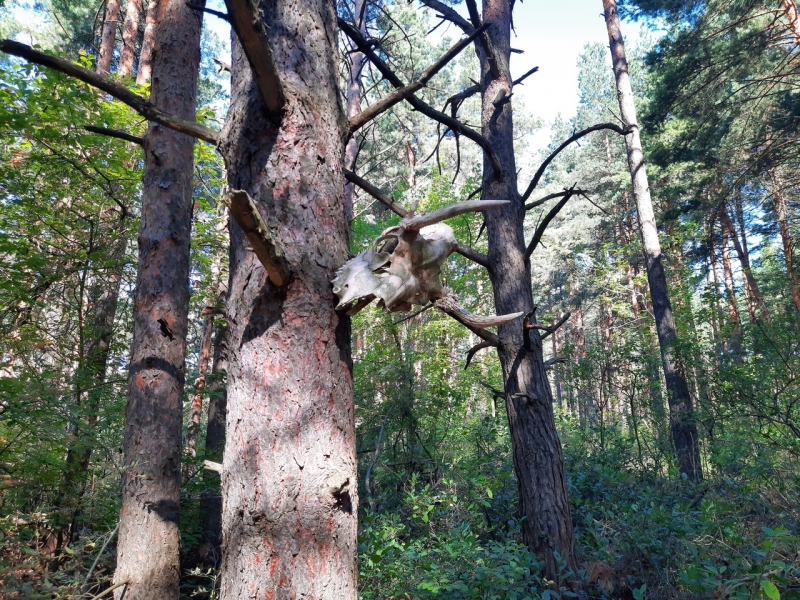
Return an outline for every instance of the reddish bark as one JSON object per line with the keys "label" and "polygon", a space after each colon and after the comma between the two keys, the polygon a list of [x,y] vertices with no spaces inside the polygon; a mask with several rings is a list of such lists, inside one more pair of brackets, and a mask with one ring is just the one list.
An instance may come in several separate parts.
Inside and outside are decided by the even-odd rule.
{"label": "reddish bark", "polygon": [[723,203],[720,207],[719,216],[722,227],[732,241],[742,268],[742,272],[745,283],[745,287],[747,292],[748,308],[751,320],[756,321],[756,308],[766,320],[770,320],[770,314],[750,267],[749,254],[738,237],[736,228],[729,216],[726,208]]}
{"label": "reddish bark", "polygon": [[117,72],[121,77],[127,76],[133,71],[133,67],[135,56],[135,48],[137,40],[142,9],[141,0],[128,0],[126,6],[125,17],[122,30],[122,45]]}
{"label": "reddish bark", "polygon": [[[363,53],[359,52],[350,53],[351,64],[348,76],[347,86],[345,91],[347,116],[352,117],[361,112],[361,81],[364,67],[367,61]],[[354,171],[359,147],[357,136],[355,135],[349,139],[345,149],[344,165],[347,170]],[[356,0],[354,10],[355,24],[366,38],[366,19],[363,17],[365,0]],[[348,222],[353,219],[353,206],[354,184],[348,182],[345,186],[345,209]]]}
{"label": "reddish bark", "polygon": [[136,83],[142,85],[150,80],[152,69],[152,59],[159,5],[162,0],[148,0],[144,31],[137,72]]}
{"label": "reddish bark", "polygon": [[779,228],[784,254],[784,260],[789,281],[791,297],[796,310],[800,311],[800,286],[794,265],[793,254],[792,240],[788,224],[788,219],[785,199],[779,177],[775,169],[773,167],[769,172],[772,182]]}
{"label": "reddish bark", "polygon": [[108,74],[111,66],[114,51],[116,44],[116,34],[119,22],[120,12],[120,0],[107,0],[105,13],[96,67],[97,74]]}
{"label": "reddish bark", "polygon": [[[129,582],[115,591],[116,600],[163,599],[178,598],[179,568],[179,501],[182,413],[189,292],[189,258],[192,210],[193,138],[151,122],[144,142],[145,163],[139,241],[139,260],[134,305],[134,325],[125,431],[122,498],[115,583]],[[151,100],[158,107],[184,119],[194,120],[200,52],[201,17],[182,0],[161,0],[156,38],[157,58],[153,66]]]}
{"label": "reddish bark", "polygon": [[229,303],[230,347],[228,378],[228,427],[223,464],[223,526],[222,599],[271,598],[356,599],[357,492],[354,412],[352,392],[349,317],[337,313],[330,280],[348,257],[348,227],[344,208],[342,167],[346,121],[337,96],[335,5],[330,0],[288,0],[270,5],[258,27],[268,36],[275,67],[285,88],[286,104],[281,115],[269,115],[239,41],[233,42],[231,104],[220,148],[225,158],[230,188],[248,191],[269,228],[272,239],[282,247],[294,277],[280,289],[273,284],[238,226],[231,223],[231,271]]}

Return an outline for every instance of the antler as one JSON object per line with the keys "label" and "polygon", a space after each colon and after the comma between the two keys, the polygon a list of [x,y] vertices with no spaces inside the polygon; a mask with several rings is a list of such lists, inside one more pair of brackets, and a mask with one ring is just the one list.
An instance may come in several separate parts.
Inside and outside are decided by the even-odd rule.
{"label": "antler", "polygon": [[470,200],[456,203],[436,210],[427,214],[405,218],[400,222],[399,227],[408,230],[418,230],[422,228],[468,212],[477,212],[509,204],[510,200]]}
{"label": "antler", "polygon": [[[520,312],[504,315],[485,316],[475,315],[471,313],[459,305],[455,294],[450,290],[445,290],[445,294],[434,302],[434,306],[452,317],[472,330],[481,330],[485,328],[500,325],[521,317],[524,313]],[[476,334],[484,336],[476,331]]]}

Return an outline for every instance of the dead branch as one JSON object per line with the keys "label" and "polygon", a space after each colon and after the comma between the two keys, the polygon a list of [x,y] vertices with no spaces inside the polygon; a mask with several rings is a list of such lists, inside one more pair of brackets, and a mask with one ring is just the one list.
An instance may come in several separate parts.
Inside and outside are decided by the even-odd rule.
{"label": "dead branch", "polygon": [[523,313],[516,313],[486,317],[474,315],[460,306],[452,294],[448,294],[434,301],[434,306],[438,308],[465,326],[483,339],[499,346],[499,337],[495,334],[484,329],[486,327],[500,325],[511,321],[523,315]]}
{"label": "dead branch", "polygon": [[549,211],[537,228],[531,242],[526,250],[525,256],[525,260],[529,260],[532,254],[540,242],[543,235],[547,227],[552,220],[565,205],[568,201],[575,193],[575,185],[571,188],[570,188],[559,203]]}
{"label": "dead branch", "polygon": [[466,358],[466,362],[464,368],[465,371],[469,366],[475,354],[479,351],[486,348],[492,347],[496,347],[494,344],[488,341],[482,341],[476,345],[471,348],[467,353]]}
{"label": "dead branch", "polygon": [[97,134],[124,140],[142,146],[144,145],[144,138],[142,137],[136,136],[123,131],[101,127],[88,125],[83,127],[84,130]]}
{"label": "dead branch", "polygon": [[285,103],[285,97],[278,71],[273,59],[268,37],[262,25],[263,21],[259,13],[259,8],[249,0],[225,0],[228,11],[228,19],[244,50],[253,71],[253,75],[263,99],[269,111],[274,114],[280,113]]}
{"label": "dead branch", "polygon": [[487,256],[471,247],[457,241],[455,252],[486,268],[489,268],[489,261]]}
{"label": "dead branch", "polygon": [[171,129],[216,145],[219,140],[219,133],[195,122],[179,118],[160,109],[148,101],[107,77],[85,69],[65,60],[36,50],[26,45],[8,39],[0,41],[0,51],[26,59],[30,62],[50,68],[82,81],[107,93],[130,107],[148,120],[159,124]]}
{"label": "dead branch", "polygon": [[543,340],[550,336],[570,318],[571,312],[567,311],[563,317],[556,323],[550,326],[541,325],[534,323],[529,323],[527,319],[524,325],[524,329],[534,329],[543,330],[545,333],[541,335],[541,339]]}
{"label": "dead branch", "polygon": [[220,60],[216,58],[212,58],[212,61],[216,63],[218,67],[220,73],[224,71],[231,73],[231,65]]}
{"label": "dead branch", "polygon": [[421,0],[421,2],[438,13],[439,18],[445,19],[453,23],[463,30],[465,33],[469,34],[474,31],[474,27],[456,11],[445,3],[438,0]]}
{"label": "dead branch", "polygon": [[450,49],[437,61],[426,69],[417,80],[396,90],[373,104],[349,120],[349,131],[353,133],[370,121],[393,106],[412,95],[426,85],[428,81],[451,61],[479,35],[489,27],[487,25],[475,31],[467,37],[461,40]]}
{"label": "dead branch", "polygon": [[592,126],[574,134],[566,140],[543,161],[526,190],[522,196],[522,201],[525,202],[529,197],[538,184],[543,174],[547,167],[557,155],[572,143],[592,132],[605,129],[609,129],[616,132],[621,135],[626,135],[631,132],[629,127],[624,128],[612,123],[602,123],[597,125]]}
{"label": "dead branch", "polygon": [[210,471],[215,472],[221,475],[223,471],[223,467],[221,463],[213,462],[214,461],[205,460],[203,464],[203,468]]}
{"label": "dead branch", "polygon": [[345,178],[352,183],[358,186],[373,197],[381,202],[396,214],[402,217],[406,217],[409,213],[406,209],[396,202],[389,196],[380,191],[377,187],[367,181],[354,173],[345,169],[344,172]]}
{"label": "dead branch", "polygon": [[500,398],[505,399],[505,392],[494,387],[487,383],[483,381],[479,381],[479,384],[488,389],[495,396]]}
{"label": "dead branch", "polygon": [[538,66],[531,69],[520,77],[512,82],[512,86],[522,85],[525,79],[539,70]]}
{"label": "dead branch", "polygon": [[209,14],[217,17],[223,20],[230,22],[230,19],[228,14],[208,8],[204,6],[190,2],[185,3],[189,8]]}
{"label": "dead branch", "polygon": [[[495,176],[498,180],[502,179],[502,167],[497,156],[488,140],[479,133],[453,118],[435,109],[412,94],[405,98],[415,109],[436,121],[451,128],[455,132],[463,135],[478,144],[485,152],[490,162]],[[403,88],[405,84],[399,78],[375,52],[373,48],[373,44],[366,40],[362,34],[344,19],[337,18],[337,22],[340,28],[353,42],[378,70],[386,80],[396,88]]]}
{"label": "dead branch", "polygon": [[223,201],[228,207],[231,215],[240,227],[250,243],[254,252],[266,270],[271,282],[278,287],[283,287],[288,283],[291,277],[290,267],[282,250],[270,234],[269,230],[253,200],[245,190],[233,190],[223,197]]}
{"label": "dead branch", "polygon": [[[557,198],[563,197],[570,192],[568,191],[563,191],[561,192],[553,193],[535,201],[529,203],[525,205],[525,211],[527,211],[537,207],[552,199]],[[582,190],[575,190],[573,194],[585,196],[585,192]]]}
{"label": "dead branch", "polygon": [[567,358],[560,356],[555,356],[545,361],[544,360],[544,365],[545,369],[549,368],[557,364],[562,364],[567,362]]}

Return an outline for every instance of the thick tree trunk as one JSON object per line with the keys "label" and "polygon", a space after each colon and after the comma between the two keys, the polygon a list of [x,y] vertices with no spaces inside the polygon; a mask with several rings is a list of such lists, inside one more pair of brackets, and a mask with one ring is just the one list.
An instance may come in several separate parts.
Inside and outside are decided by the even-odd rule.
{"label": "thick tree trunk", "polygon": [[122,33],[122,47],[117,72],[122,77],[126,76],[132,73],[135,56],[135,49],[138,36],[142,5],[140,0],[128,0],[126,7],[125,16]]}
{"label": "thick tree trunk", "polygon": [[663,266],[662,257],[651,199],[625,52],[615,0],[603,0],[604,14],[607,27],[622,119],[625,124],[634,130],[626,136],[628,160],[641,230],[649,282],[668,396],[672,436],[681,473],[685,473],[690,480],[696,482],[702,480],[702,473],[696,424],[694,420],[692,401],[684,369],[677,356],[675,346],[677,334]]}
{"label": "thick tree trunk", "polygon": [[[520,318],[497,328],[501,344],[498,351],[504,375],[506,403],[512,442],[514,467],[518,481],[524,543],[546,562],[546,575],[552,579],[558,578],[558,566],[553,552],[558,552],[574,570],[577,566],[574,549],[572,520],[569,506],[562,448],[555,427],[552,394],[543,362],[541,338],[536,330],[524,331]],[[482,132],[495,150],[503,168],[503,179],[497,179],[488,160],[484,160],[482,198],[511,200],[510,205],[485,212],[488,236],[489,275],[492,282],[497,314],[520,312],[527,314],[533,310],[530,263],[525,259],[526,247],[523,228],[524,206],[517,188],[513,139],[512,104],[507,102],[496,108],[493,101],[501,90],[511,94],[512,80],[509,72],[511,3],[505,0],[484,0],[483,21],[491,25],[488,31],[495,53],[499,76],[493,76],[483,46],[476,46],[481,63],[482,109]],[[525,342],[525,335],[530,335],[530,343]]]}
{"label": "thick tree trunk", "polygon": [[787,18],[790,30],[796,39],[797,43],[800,44],[800,18],[796,4],[794,0],[781,0],[782,9]]}
{"label": "thick tree trunk", "polygon": [[[125,431],[122,499],[115,583],[129,582],[115,591],[116,599],[178,599],[179,574],[179,507],[182,413],[189,292],[189,259],[192,210],[193,138],[151,123],[144,142],[145,164],[139,242],[139,260],[134,305],[134,325]],[[156,38],[157,58],[153,66],[151,101],[158,107],[187,120],[194,120],[200,49],[201,16],[182,0],[161,0]]]}
{"label": "thick tree trunk", "polygon": [[[776,168],[771,168],[769,172],[772,183],[775,204],[778,220],[779,232],[781,237],[784,254],[784,258],[790,289],[791,298],[796,310],[800,311],[800,285],[794,266],[792,240],[789,228],[786,204],[781,183]],[[798,40],[800,43],[800,34]]]}
{"label": "thick tree trunk", "polygon": [[103,26],[102,30],[97,62],[95,68],[98,74],[109,74],[113,56],[113,54],[116,44],[116,35],[119,22],[120,12],[120,0],[107,0]]}
{"label": "thick tree trunk", "polygon": [[231,224],[231,280],[228,310],[230,329],[227,436],[223,464],[223,526],[222,599],[273,598],[356,599],[357,485],[349,317],[334,311],[335,300],[330,283],[337,268],[348,259],[348,228],[344,208],[342,168],[346,120],[337,95],[337,42],[334,2],[327,0],[284,0],[263,11],[260,26],[268,34],[277,74],[285,84],[286,102],[282,115],[270,118],[240,44],[234,39],[231,104],[220,148],[226,160],[229,186],[249,192],[291,268],[294,277],[283,287],[274,286],[237,224]]}
{"label": "thick tree trunk", "polygon": [[734,247],[741,265],[746,288],[749,292],[748,297],[748,304],[751,320],[755,321],[755,309],[758,308],[762,315],[766,320],[770,320],[770,314],[750,267],[749,254],[742,244],[738,237],[736,227],[729,217],[726,207],[722,204],[719,211],[720,222],[724,231],[728,234],[733,242]]}
{"label": "thick tree trunk", "polygon": [[152,69],[152,60],[159,6],[161,2],[167,0],[148,0],[146,16],[145,17],[145,26],[137,71],[136,83],[141,86],[150,80]]}

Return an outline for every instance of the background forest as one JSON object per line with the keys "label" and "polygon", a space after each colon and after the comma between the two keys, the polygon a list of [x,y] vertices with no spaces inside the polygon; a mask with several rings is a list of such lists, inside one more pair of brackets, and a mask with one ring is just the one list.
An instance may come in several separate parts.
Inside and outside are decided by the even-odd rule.
{"label": "background forest", "polygon": [[[500,363],[494,350],[473,351],[481,338],[430,306],[406,315],[369,306],[351,320],[358,465],[359,598],[800,598],[800,261],[794,257],[800,230],[800,21],[793,0],[630,0],[619,6],[625,21],[652,31],[627,50],[677,334],[676,351],[688,378],[699,439],[702,479],[693,482],[676,464],[668,400],[624,138],[607,129],[590,133],[557,154],[544,173],[524,222],[529,238],[549,213],[549,206],[534,201],[575,186],[580,190],[550,222],[532,260],[532,289],[540,323],[561,323],[542,339],[574,524],[577,568],[562,556],[557,578],[547,577],[544,562],[525,546]],[[141,141],[147,122],[124,105],[72,78],[3,54],[0,63],[0,598],[94,598],[108,589],[114,572],[124,425],[143,168]],[[181,500],[181,597],[218,598],[221,496],[217,472],[225,436],[228,223],[223,162],[210,146],[196,142]],[[358,172],[396,202],[427,212],[480,193],[483,155],[477,146],[402,102],[379,116],[353,138]],[[576,116],[545,123],[515,99],[514,142],[522,182],[570,136],[599,122],[622,123],[608,46],[587,43],[579,60],[579,103]],[[16,38],[95,70],[114,0],[95,2],[6,0],[0,7],[0,38]],[[437,12],[415,2],[369,1],[337,6],[342,19],[364,10],[365,29],[402,80],[413,81],[459,37],[437,29]],[[137,93],[147,93],[148,6],[116,5],[106,71]],[[196,119],[212,129],[221,128],[230,95],[230,41],[204,27]],[[468,47],[416,95],[468,123],[480,122],[480,99],[464,93],[480,78],[478,59]],[[490,280],[483,268],[459,254],[451,255],[441,279],[473,313],[495,314]],[[401,219],[358,187],[348,186],[353,256]],[[447,221],[459,241],[487,252],[483,214],[470,212]],[[356,90],[364,108],[393,90],[379,71],[366,64]],[[346,106],[357,54],[342,35],[340,85]],[[129,139],[108,136],[109,130],[129,132]],[[544,136],[551,141],[544,149],[531,142]],[[523,84],[537,86],[535,72]]]}

